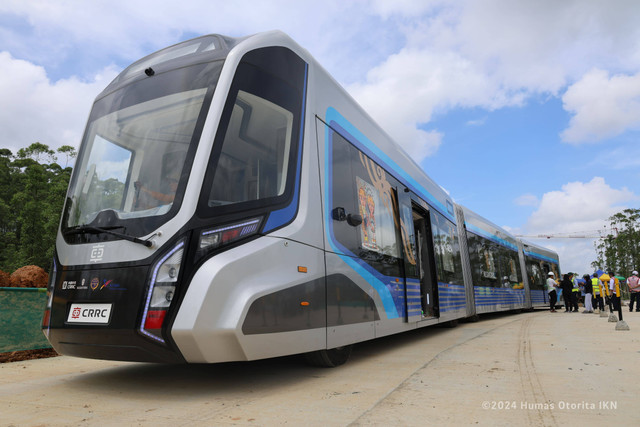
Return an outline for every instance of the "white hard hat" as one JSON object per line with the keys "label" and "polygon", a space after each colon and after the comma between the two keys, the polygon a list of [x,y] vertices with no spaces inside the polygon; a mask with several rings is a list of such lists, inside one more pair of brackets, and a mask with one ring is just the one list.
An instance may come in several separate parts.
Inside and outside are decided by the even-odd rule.
{"label": "white hard hat", "polygon": [[633,271],[632,274],[633,275],[638,275],[638,272],[637,271]]}
{"label": "white hard hat", "polygon": [[553,272],[549,272],[548,275],[553,276],[554,276],[554,273]]}

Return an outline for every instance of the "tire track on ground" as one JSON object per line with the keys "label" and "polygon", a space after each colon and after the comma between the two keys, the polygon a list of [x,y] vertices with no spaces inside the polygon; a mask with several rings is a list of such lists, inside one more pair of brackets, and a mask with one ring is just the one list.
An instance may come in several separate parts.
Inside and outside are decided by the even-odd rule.
{"label": "tire track on ground", "polygon": [[532,349],[532,344],[530,334],[531,324],[535,318],[529,317],[522,322],[518,337],[518,358],[517,360],[521,386],[524,398],[524,402],[527,406],[528,410],[526,412],[531,425],[554,426],[558,425],[552,412],[545,408],[545,404],[551,403],[547,398],[544,392],[544,389],[537,374]]}
{"label": "tire track on ground", "polygon": [[[348,426],[370,425],[370,421],[375,420],[375,412],[393,400],[394,395],[411,389],[422,371],[426,370],[439,362],[447,363],[448,355],[462,347],[468,345],[474,341],[505,328],[512,327],[517,322],[528,322],[530,318],[524,319],[520,316],[504,323],[500,323],[479,331],[475,334],[444,349],[433,356],[422,365],[417,368],[400,383],[395,387],[391,389],[357,418],[352,421]],[[531,312],[530,316],[535,315]],[[473,325],[482,326],[477,324]]]}

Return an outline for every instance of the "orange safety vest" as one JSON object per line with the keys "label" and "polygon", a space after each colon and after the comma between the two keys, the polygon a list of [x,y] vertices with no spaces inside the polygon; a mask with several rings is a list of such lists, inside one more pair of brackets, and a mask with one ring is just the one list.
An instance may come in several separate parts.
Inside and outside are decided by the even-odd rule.
{"label": "orange safety vest", "polygon": [[620,292],[619,279],[618,279],[614,277],[613,279],[614,281],[615,292],[615,296],[620,297]]}
{"label": "orange safety vest", "polygon": [[601,281],[599,282],[603,284],[599,287],[601,287],[603,294],[603,296],[610,296],[609,287],[609,282],[607,281],[606,283]]}

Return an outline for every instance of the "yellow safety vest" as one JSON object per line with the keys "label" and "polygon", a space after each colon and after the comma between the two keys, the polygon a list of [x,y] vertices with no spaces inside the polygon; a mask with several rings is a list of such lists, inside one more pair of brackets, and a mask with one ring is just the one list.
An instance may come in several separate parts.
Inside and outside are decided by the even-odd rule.
{"label": "yellow safety vest", "polygon": [[595,295],[600,293],[599,279],[595,278],[595,277],[591,279],[591,281],[593,290],[593,294]]}
{"label": "yellow safety vest", "polygon": [[572,292],[580,292],[580,289],[578,285],[577,280],[574,275],[574,277],[572,279],[572,286],[573,284]]}

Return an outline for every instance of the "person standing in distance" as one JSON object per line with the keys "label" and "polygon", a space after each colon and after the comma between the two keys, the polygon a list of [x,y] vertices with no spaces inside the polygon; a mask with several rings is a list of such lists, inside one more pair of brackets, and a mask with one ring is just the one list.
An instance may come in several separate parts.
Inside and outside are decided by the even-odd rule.
{"label": "person standing in distance", "polygon": [[610,277],[609,286],[609,290],[611,297],[612,307],[613,305],[613,311],[618,311],[621,309],[620,302],[621,304],[620,297],[620,291],[619,282],[615,275],[613,271],[609,271],[608,274]]}
{"label": "person standing in distance", "polygon": [[573,308],[572,299],[573,282],[572,281],[572,273],[567,273],[563,275],[560,285],[562,289],[562,295],[564,302],[565,308],[565,312],[571,312]]}
{"label": "person standing in distance", "polygon": [[600,282],[598,278],[596,273],[592,274],[591,283],[592,285],[594,306],[599,312],[604,311],[603,291],[601,289]]}
{"label": "person standing in distance", "polygon": [[547,280],[546,285],[549,298],[550,308],[550,312],[556,312],[555,307],[557,300],[557,293],[556,289],[558,285],[554,278],[554,273],[549,271]]}
{"label": "person standing in distance", "polygon": [[640,279],[638,276],[638,272],[634,270],[629,278],[627,278],[627,284],[630,294],[629,312],[633,312],[634,303],[635,301],[636,308],[636,312],[640,312]]}
{"label": "person standing in distance", "polygon": [[585,281],[584,288],[585,297],[584,295],[584,304],[585,308],[584,313],[593,313],[592,300],[592,294],[593,290],[591,281],[591,277],[587,274],[582,277]]}

